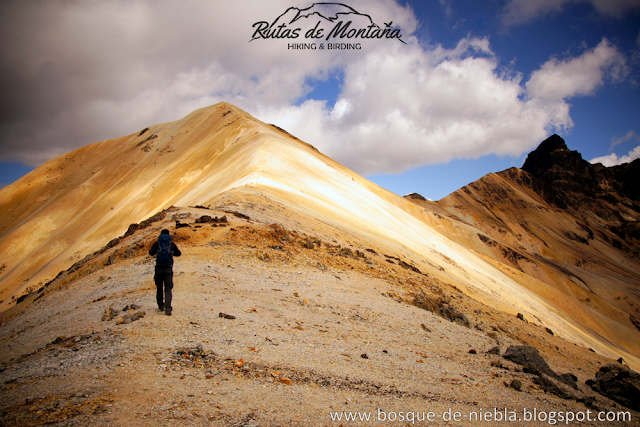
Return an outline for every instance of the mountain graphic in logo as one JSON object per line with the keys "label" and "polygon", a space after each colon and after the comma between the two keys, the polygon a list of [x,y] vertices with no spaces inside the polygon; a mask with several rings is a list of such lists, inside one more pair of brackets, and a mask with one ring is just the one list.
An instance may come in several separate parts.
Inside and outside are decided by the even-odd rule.
{"label": "mountain graphic in logo", "polygon": [[289,25],[302,18],[307,18],[316,15],[332,23],[342,17],[339,15],[346,15],[353,14],[365,17],[368,19],[371,24],[376,25],[368,14],[364,14],[360,13],[351,7],[347,5],[339,3],[315,3],[309,7],[304,9],[290,8],[281,16],[286,15],[287,12],[292,9],[297,10],[296,16],[291,21]]}

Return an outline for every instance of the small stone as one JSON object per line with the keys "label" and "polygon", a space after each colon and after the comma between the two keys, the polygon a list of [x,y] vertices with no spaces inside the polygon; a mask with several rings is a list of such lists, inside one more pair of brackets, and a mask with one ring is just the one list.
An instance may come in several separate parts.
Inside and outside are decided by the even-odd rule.
{"label": "small stone", "polygon": [[477,351],[474,349],[470,349],[468,353],[471,354],[477,354]]}
{"label": "small stone", "polygon": [[518,313],[516,317],[519,319],[524,321],[524,317],[522,313]]}
{"label": "small stone", "polygon": [[500,353],[500,347],[496,346],[494,347],[492,347],[489,351],[488,349],[487,354],[499,355]]}
{"label": "small stone", "polygon": [[521,381],[517,379],[513,379],[509,385],[509,387],[517,391],[521,391],[522,387],[522,383]]}
{"label": "small stone", "polygon": [[423,330],[430,333],[433,331],[424,324],[422,324],[420,325]]}
{"label": "small stone", "polygon": [[546,327],[545,329],[547,333],[548,333],[553,336],[554,334],[554,333],[550,328]]}
{"label": "small stone", "polygon": [[232,320],[236,318],[235,316],[228,314],[227,314],[220,312],[219,315],[219,317],[227,319],[231,319]]}
{"label": "small stone", "polygon": [[146,315],[146,312],[144,311],[138,311],[131,315],[131,321],[135,321],[138,320],[142,318]]}
{"label": "small stone", "polygon": [[364,359],[368,359],[369,358],[367,354],[366,353],[362,353],[360,357]]}
{"label": "small stone", "polygon": [[291,385],[292,384],[292,380],[286,377],[282,377],[278,379],[280,382],[287,385]]}

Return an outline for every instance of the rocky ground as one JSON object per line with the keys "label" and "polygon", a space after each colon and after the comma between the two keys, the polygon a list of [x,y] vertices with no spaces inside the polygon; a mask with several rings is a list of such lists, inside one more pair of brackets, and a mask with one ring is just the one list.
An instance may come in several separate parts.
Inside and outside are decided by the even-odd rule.
{"label": "rocky ground", "polygon": [[[420,425],[495,425],[496,412],[518,417],[505,425],[549,425],[549,420],[531,423],[523,418],[524,411],[586,413],[630,411],[632,422],[584,422],[580,425],[639,425],[638,414],[585,386],[601,367],[614,362],[556,336],[542,325],[494,310],[468,298],[454,288],[401,265],[401,257],[340,241],[329,241],[237,214],[199,209],[172,210],[136,228],[104,250],[84,260],[5,314],[0,329],[0,424],[9,426],[56,425],[152,425],[277,426]],[[184,256],[176,259],[173,316],[157,311],[153,281],[154,259],[145,254],[161,228],[169,228]],[[503,356],[511,345],[534,347],[553,373],[544,373],[546,368]],[[558,378],[567,372],[575,375],[577,390]],[[346,421],[346,413],[372,416],[370,421]],[[493,415],[478,422],[468,416],[489,411]],[[447,421],[447,414],[460,413],[458,420]],[[418,421],[432,411],[434,421]],[[206,213],[212,221],[194,222]]]}

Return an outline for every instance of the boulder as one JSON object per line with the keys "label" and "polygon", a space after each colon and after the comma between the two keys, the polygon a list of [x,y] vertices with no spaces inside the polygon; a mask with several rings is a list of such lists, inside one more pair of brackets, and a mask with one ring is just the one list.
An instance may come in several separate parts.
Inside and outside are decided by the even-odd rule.
{"label": "boulder", "polygon": [[593,390],[610,399],[615,401],[628,408],[636,411],[640,411],[640,374],[630,370],[623,366],[614,364],[609,364],[602,367],[596,374],[596,378],[585,381]]}

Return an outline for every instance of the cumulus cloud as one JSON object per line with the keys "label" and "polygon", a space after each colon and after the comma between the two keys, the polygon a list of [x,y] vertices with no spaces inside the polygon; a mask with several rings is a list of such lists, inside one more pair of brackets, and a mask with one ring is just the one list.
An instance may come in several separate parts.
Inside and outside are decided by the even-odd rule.
{"label": "cumulus cloud", "polygon": [[[287,50],[286,41],[271,40],[249,43],[255,22],[274,19],[291,6],[308,7],[311,3],[301,0],[214,2],[201,0],[85,2],[50,1],[38,4],[16,0],[8,0],[0,4],[0,39],[3,54],[0,58],[0,128],[0,159],[18,160],[35,166],[50,158],[88,143],[133,132],[150,124],[178,119],[195,109],[224,100],[249,108],[253,105],[290,105],[312,90],[306,83],[309,78],[322,79],[357,56],[359,52],[336,52],[321,54],[317,52]],[[378,22],[392,21],[409,34],[415,27],[416,21],[410,10],[388,2],[355,0],[352,6],[364,9]]]}
{"label": "cumulus cloud", "polygon": [[[361,174],[400,172],[416,166],[492,154],[518,156],[534,147],[550,133],[572,127],[567,97],[592,93],[606,80],[622,75],[624,59],[607,40],[576,58],[549,61],[523,85],[521,74],[502,69],[487,38],[464,37],[454,48],[421,44],[411,36],[418,22],[410,9],[389,1],[355,0],[349,5],[370,15],[375,22],[391,22],[402,29],[404,44],[394,40],[363,41],[363,49],[346,51],[288,50],[286,40],[251,40],[253,22],[274,19],[291,6],[308,7],[311,2],[290,0],[227,2],[223,3],[198,0],[86,2],[51,1],[37,4],[8,0],[0,5],[0,32],[3,54],[0,58],[0,83],[3,96],[0,101],[0,160],[19,160],[35,167],[50,158],[95,141],[133,133],[149,125],[179,119],[194,110],[223,100],[235,104],[265,122],[275,123]],[[307,99],[311,81],[323,80],[340,74],[341,91],[334,106],[321,99]],[[575,83],[567,76],[577,74]]]}
{"label": "cumulus cloud", "polygon": [[583,3],[589,3],[601,14],[617,18],[622,18],[626,12],[640,8],[640,0],[538,0],[534,1],[528,0],[510,0],[506,6],[502,17],[503,23],[508,26],[516,25],[532,21],[539,17],[552,13],[562,11],[563,7],[570,4]]}
{"label": "cumulus cloud", "polygon": [[556,100],[568,98],[578,95],[590,95],[605,82],[605,76],[616,82],[627,74],[627,67],[625,57],[604,38],[594,49],[586,52],[580,56],[562,61],[554,58],[545,63],[540,69],[533,72],[530,79],[526,85],[529,97],[550,100]]}
{"label": "cumulus cloud", "polygon": [[406,48],[395,46],[388,51],[376,51],[348,64],[344,72],[343,90],[333,108],[321,102],[308,101],[298,107],[263,108],[258,115],[272,121],[280,121],[290,132],[311,143],[330,156],[362,173],[401,172],[413,166],[445,162],[455,158],[473,158],[492,153],[515,156],[533,147],[546,137],[548,125],[555,120],[555,126],[568,126],[568,118],[539,100],[522,100],[521,74],[502,74],[486,40],[464,38],[455,48],[448,50],[438,46],[426,50],[416,44]]}
{"label": "cumulus cloud", "polygon": [[628,163],[640,158],[640,146],[636,146],[633,150],[629,151],[627,155],[619,157],[614,153],[604,156],[595,158],[589,161],[593,164],[600,163],[608,167],[619,165],[624,163]]}

